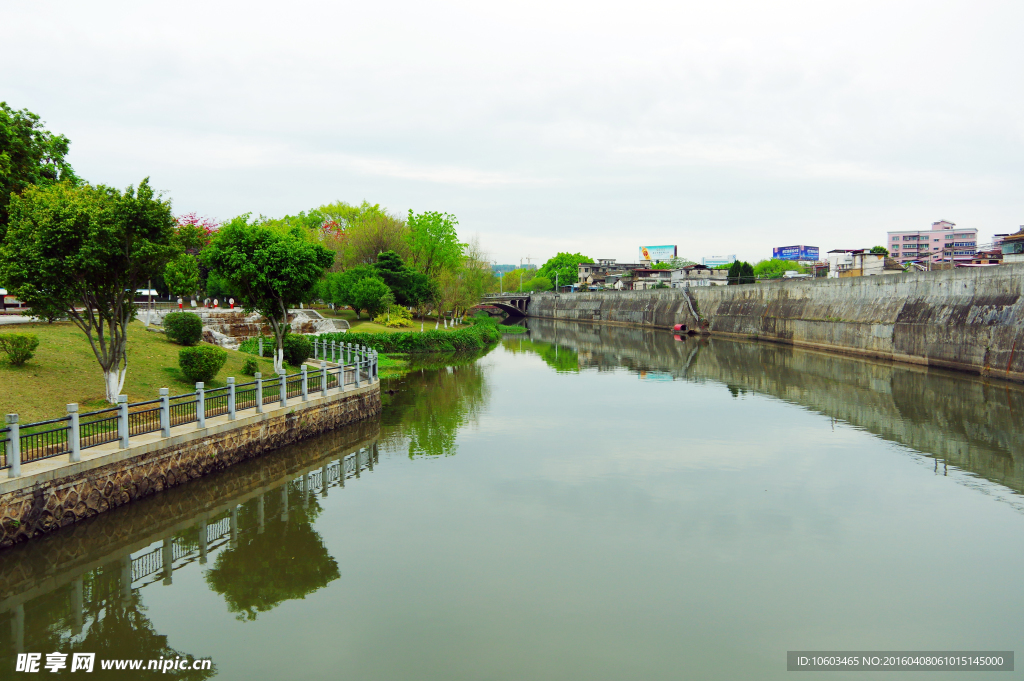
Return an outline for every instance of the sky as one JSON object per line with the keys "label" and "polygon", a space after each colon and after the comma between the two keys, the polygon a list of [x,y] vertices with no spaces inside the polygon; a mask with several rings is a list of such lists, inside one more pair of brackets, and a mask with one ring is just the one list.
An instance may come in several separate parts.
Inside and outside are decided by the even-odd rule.
{"label": "sky", "polygon": [[639,245],[675,244],[689,260],[730,253],[752,262],[771,256],[771,247],[802,244],[828,249],[881,245],[888,229],[924,229],[942,218],[978,230],[980,243],[1024,225],[1024,40],[1024,2],[683,1],[351,2],[59,2],[0,2],[0,101],[41,114],[49,129],[69,136],[74,169],[91,182],[125,187],[147,177],[172,200],[174,210],[224,220],[244,212],[277,217],[336,201],[376,203],[399,215],[436,209],[456,215],[461,237],[474,238],[497,263],[542,262],[560,250],[636,262]]}

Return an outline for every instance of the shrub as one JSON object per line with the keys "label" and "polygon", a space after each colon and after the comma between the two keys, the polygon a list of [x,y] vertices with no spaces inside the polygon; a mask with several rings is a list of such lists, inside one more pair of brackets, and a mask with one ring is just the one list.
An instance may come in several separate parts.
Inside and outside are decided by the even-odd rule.
{"label": "shrub", "polygon": [[227,352],[222,348],[210,345],[202,345],[204,346],[183,348],[179,353],[179,366],[189,381],[197,382],[201,381],[206,382],[212,380],[224,365],[227,359]]}
{"label": "shrub", "polygon": [[16,366],[20,366],[33,357],[34,352],[37,348],[39,344],[39,340],[37,336],[29,334],[8,333],[6,334],[0,334],[0,348],[7,356],[10,364]]}
{"label": "shrub", "polygon": [[410,312],[404,307],[400,305],[391,305],[372,321],[390,328],[407,327],[412,325],[412,317]]}
{"label": "shrub", "polygon": [[180,345],[191,346],[198,344],[202,339],[202,321],[198,315],[188,312],[176,312],[166,315],[163,326],[169,339]]}
{"label": "shrub", "polygon": [[312,344],[309,338],[303,335],[287,334],[283,340],[284,358],[285,362],[293,366],[299,366],[311,356],[312,352]]}
{"label": "shrub", "polygon": [[256,373],[260,371],[259,361],[252,357],[250,357],[245,360],[241,369],[241,374],[249,376],[255,376]]}
{"label": "shrub", "polygon": [[470,327],[452,331],[430,330],[423,332],[384,332],[378,333],[354,332],[319,334],[318,339],[356,344],[370,347],[380,352],[396,353],[437,352],[453,352],[476,351],[501,340],[501,333],[495,324],[477,323]]}

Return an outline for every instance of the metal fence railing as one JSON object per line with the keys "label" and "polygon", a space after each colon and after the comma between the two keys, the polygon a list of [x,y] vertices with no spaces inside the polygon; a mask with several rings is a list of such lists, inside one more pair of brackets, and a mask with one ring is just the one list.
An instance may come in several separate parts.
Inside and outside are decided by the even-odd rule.
{"label": "metal fence railing", "polygon": [[[226,386],[207,390],[201,382],[196,384],[196,392],[170,397],[168,389],[162,388],[158,399],[129,404],[125,396],[119,396],[117,406],[80,414],[77,404],[68,405],[68,414],[60,418],[24,424],[19,423],[17,414],[7,414],[5,428],[0,429],[0,469],[8,469],[9,478],[21,476],[21,464],[68,454],[70,462],[80,461],[81,450],[119,441],[121,448],[127,448],[131,437],[160,432],[169,437],[171,428],[194,423],[203,428],[207,419],[226,415],[233,420],[239,411],[254,409],[259,414],[265,405],[279,403],[286,406],[288,399],[318,397],[333,389],[343,392],[353,384],[357,388],[378,381],[378,354],[368,347],[338,344],[333,348],[339,361],[331,368],[323,358],[319,368],[304,365],[300,373],[265,379],[257,372],[254,382],[235,385],[235,378],[228,378]],[[326,341],[317,344],[322,359],[327,349]]]}

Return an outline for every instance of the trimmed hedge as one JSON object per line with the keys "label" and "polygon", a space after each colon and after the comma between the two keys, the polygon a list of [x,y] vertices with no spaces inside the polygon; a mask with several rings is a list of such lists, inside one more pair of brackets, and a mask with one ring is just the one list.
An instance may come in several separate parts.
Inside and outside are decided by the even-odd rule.
{"label": "trimmed hedge", "polygon": [[20,366],[33,357],[35,351],[40,343],[39,339],[36,335],[16,333],[5,333],[0,335],[0,350],[7,355],[9,363],[14,366]]}
{"label": "trimmed hedge", "polygon": [[493,324],[476,324],[469,328],[450,331],[433,330],[421,332],[370,333],[366,332],[327,333],[316,336],[321,340],[351,343],[370,347],[380,352],[397,353],[441,352],[454,352],[478,350],[498,342],[502,334]]}
{"label": "trimmed hedge", "polygon": [[166,315],[163,325],[165,332],[169,339],[178,344],[188,346],[194,346],[202,340],[202,319],[197,315],[190,312],[174,312]]}
{"label": "trimmed hedge", "polygon": [[179,367],[189,380],[195,382],[206,382],[212,380],[224,365],[227,359],[227,352],[222,348],[211,345],[202,345],[204,346],[183,348],[179,353]]}

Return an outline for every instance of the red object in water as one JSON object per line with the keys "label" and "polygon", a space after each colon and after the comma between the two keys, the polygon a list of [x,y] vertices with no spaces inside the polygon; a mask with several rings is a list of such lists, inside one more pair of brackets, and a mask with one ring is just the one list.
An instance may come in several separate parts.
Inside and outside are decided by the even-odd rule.
{"label": "red object in water", "polygon": [[683,339],[680,335],[676,334],[675,336],[674,334],[674,340],[677,341],[682,341]]}

